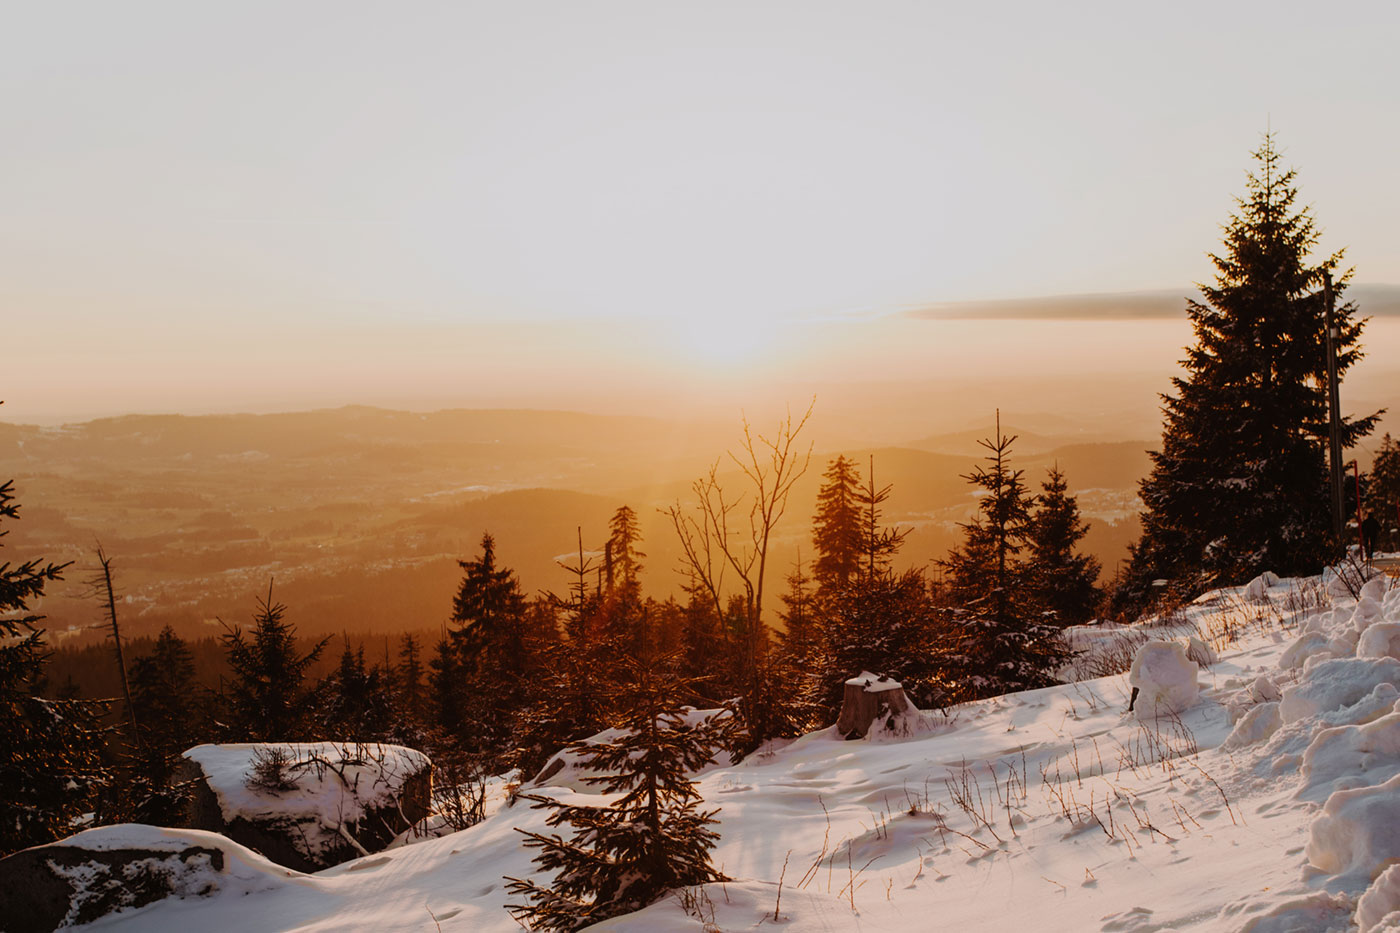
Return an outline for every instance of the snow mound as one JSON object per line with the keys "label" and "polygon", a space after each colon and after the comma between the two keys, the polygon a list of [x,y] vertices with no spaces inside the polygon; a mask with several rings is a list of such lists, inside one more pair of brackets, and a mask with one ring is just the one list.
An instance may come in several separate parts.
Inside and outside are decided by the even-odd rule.
{"label": "snow mound", "polygon": [[1215,651],[1201,639],[1193,635],[1189,637],[1186,653],[1188,658],[1202,668],[1208,668],[1219,660]]}
{"label": "snow mound", "polygon": [[1346,929],[1352,910],[1351,900],[1345,894],[1330,894],[1326,892],[1316,892],[1300,898],[1284,902],[1268,912],[1253,919],[1240,928],[1240,933],[1310,933]]}
{"label": "snow mound", "polygon": [[1242,595],[1247,599],[1260,600],[1266,597],[1270,588],[1280,584],[1280,578],[1272,572],[1265,571],[1242,588]]}
{"label": "snow mound", "polygon": [[1303,681],[1284,689],[1280,710],[1285,723],[1332,712],[1356,704],[1371,694],[1379,684],[1400,684],[1400,661],[1392,658],[1367,659],[1333,658],[1305,667]]}
{"label": "snow mound", "polygon": [[1355,918],[1359,933],[1381,933],[1385,931],[1400,930],[1400,865],[1392,865],[1383,872],[1362,895],[1358,901]]}
{"label": "snow mound", "polygon": [[1266,702],[1253,707],[1240,719],[1222,745],[1225,750],[1235,750],[1264,741],[1273,735],[1282,723],[1278,702]]}
{"label": "snow mound", "polygon": [[1391,712],[1365,724],[1340,726],[1324,729],[1316,734],[1303,756],[1302,769],[1304,783],[1298,794],[1300,798],[1319,800],[1336,791],[1381,783],[1400,772],[1400,712],[1395,711],[1397,693],[1393,685],[1381,684],[1372,692],[1378,701],[1391,703]]}
{"label": "snow mound", "polygon": [[1287,670],[1295,670],[1301,668],[1309,658],[1319,655],[1332,656],[1329,647],[1332,638],[1324,631],[1309,631],[1298,637],[1285,651],[1279,662],[1279,668]]}
{"label": "snow mound", "polygon": [[1380,785],[1337,791],[1328,798],[1321,814],[1312,821],[1305,851],[1309,864],[1330,875],[1346,875],[1357,874],[1369,879],[1393,860],[1400,860],[1400,774]]}
{"label": "snow mound", "polygon": [[1376,658],[1387,657],[1400,659],[1400,622],[1384,621],[1369,625],[1361,634],[1356,649],[1357,656],[1361,658]]}
{"label": "snow mound", "polygon": [[1134,708],[1139,719],[1153,719],[1159,716],[1179,713],[1196,704],[1199,694],[1197,679],[1198,665],[1188,657],[1186,649],[1178,642],[1152,641],[1141,646],[1136,653],[1129,674],[1128,683],[1140,690]]}

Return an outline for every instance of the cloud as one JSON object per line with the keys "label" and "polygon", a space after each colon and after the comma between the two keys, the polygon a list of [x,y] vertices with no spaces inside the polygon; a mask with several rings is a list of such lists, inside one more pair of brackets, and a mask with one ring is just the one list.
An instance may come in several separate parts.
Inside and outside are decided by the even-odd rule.
{"label": "cloud", "polygon": [[[1037,298],[938,303],[904,311],[902,316],[930,320],[1053,320],[1112,321],[1184,319],[1187,297],[1200,298],[1192,289],[1179,291],[1164,290],[1055,296]],[[1346,297],[1355,303],[1363,316],[1380,317],[1400,317],[1400,285],[1357,285],[1347,290]]]}

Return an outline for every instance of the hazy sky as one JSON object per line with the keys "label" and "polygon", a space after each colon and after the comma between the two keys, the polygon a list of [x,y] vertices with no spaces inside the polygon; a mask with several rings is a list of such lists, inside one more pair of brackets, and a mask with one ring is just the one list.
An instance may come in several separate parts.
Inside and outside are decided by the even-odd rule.
{"label": "hazy sky", "polygon": [[[4,421],[101,411],[273,407],[424,398],[505,399],[524,384],[557,389],[561,408],[583,384],[627,377],[635,384],[749,368],[802,341],[825,343],[809,358],[836,369],[854,323],[925,303],[1189,287],[1203,277],[1262,130],[1271,124],[1322,226],[1326,250],[1347,246],[1361,282],[1400,283],[1400,122],[1396,121],[1400,13],[1395,3],[1031,3],[845,2],[271,3],[101,2],[9,4],[0,41],[0,297],[5,337]],[[900,353],[966,360],[973,331],[900,327]],[[1027,366],[1054,342],[1027,343]]]}

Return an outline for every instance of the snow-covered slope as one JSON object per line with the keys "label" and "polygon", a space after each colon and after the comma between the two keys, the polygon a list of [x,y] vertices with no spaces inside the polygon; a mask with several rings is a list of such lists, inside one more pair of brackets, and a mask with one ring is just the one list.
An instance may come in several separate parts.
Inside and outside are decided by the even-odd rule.
{"label": "snow-covered slope", "polygon": [[[1156,718],[1130,713],[1127,673],[972,704],[955,710],[945,729],[913,738],[845,742],[828,729],[700,776],[706,807],[721,807],[716,862],[734,881],[688,892],[597,928],[618,931],[750,930],[771,925],[794,930],[1206,930],[1305,931],[1399,929],[1400,881],[1400,821],[1400,663],[1384,655],[1400,642],[1381,626],[1400,624],[1400,595],[1380,577],[1357,598],[1339,583],[1264,579],[1246,588],[1209,594],[1182,613],[1141,629],[1133,638],[1198,636],[1219,658],[1200,674],[1196,704]],[[506,931],[519,929],[505,910],[503,875],[526,876],[533,867],[515,827],[541,830],[544,814],[518,803],[463,832],[399,848],[313,875],[271,877],[242,899],[171,899],[93,924],[92,929],[131,931]],[[591,794],[559,786],[541,791],[582,803]]]}

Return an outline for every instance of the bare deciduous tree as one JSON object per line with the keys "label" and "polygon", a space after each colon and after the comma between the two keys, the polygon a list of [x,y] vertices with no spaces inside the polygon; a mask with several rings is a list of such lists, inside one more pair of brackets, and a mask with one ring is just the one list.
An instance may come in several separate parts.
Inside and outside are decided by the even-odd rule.
{"label": "bare deciduous tree", "polygon": [[799,434],[810,418],[815,401],[795,421],[790,410],[771,437],[756,433],[745,417],[742,446],[726,455],[745,477],[748,489],[736,498],[728,498],[718,476],[724,457],[717,459],[706,474],[691,485],[696,502],[686,507],[678,501],[666,510],[682,546],[684,567],[709,596],[719,617],[725,616],[725,578],[737,578],[745,606],[744,653],[745,678],[749,683],[761,666],[766,640],[762,617],[765,580],[773,531],[785,513],[789,494],[810,464],[811,445],[804,451],[795,445]]}

